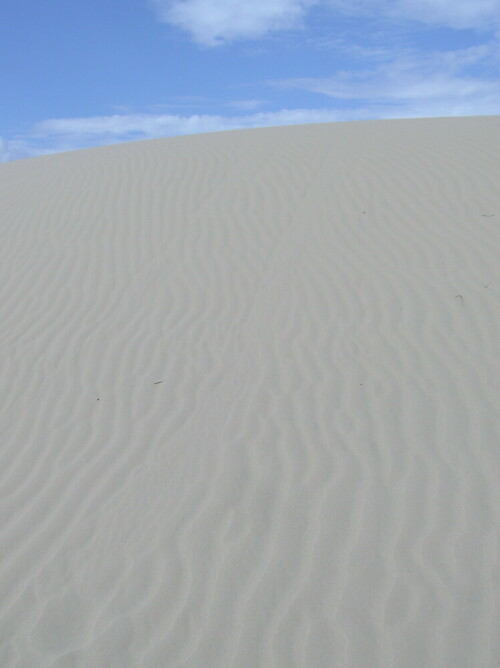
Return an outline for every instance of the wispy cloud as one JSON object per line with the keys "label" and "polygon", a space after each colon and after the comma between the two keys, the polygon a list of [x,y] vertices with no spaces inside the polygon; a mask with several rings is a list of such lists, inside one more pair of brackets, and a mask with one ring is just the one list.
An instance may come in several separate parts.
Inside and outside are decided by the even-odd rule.
{"label": "wispy cloud", "polygon": [[295,78],[274,82],[278,87],[299,89],[324,95],[334,99],[369,105],[374,111],[382,105],[392,105],[396,112],[402,115],[419,115],[496,114],[500,105],[500,86],[495,73],[500,63],[500,51],[498,45],[494,43],[462,50],[422,54],[409,50],[378,54],[372,67],[366,65],[372,59],[363,59],[361,68],[338,72],[329,77],[315,78]]}
{"label": "wispy cloud", "polygon": [[130,141],[229,130],[300,124],[373,119],[494,114],[500,100],[499,95],[484,95],[477,101],[456,101],[455,106],[439,97],[423,100],[419,98],[398,106],[390,99],[380,99],[375,103],[362,101],[351,108],[284,109],[276,111],[233,116],[211,115],[192,115],[188,116],[157,114],[118,115],[82,118],[52,119],[37,123],[31,132],[9,144],[0,142],[0,161],[10,160],[84,148],[106,145]]}
{"label": "wispy cloud", "polygon": [[46,120],[36,124],[28,135],[18,140],[18,144],[31,154],[35,155],[128,141],[257,127],[344,120],[346,116],[336,110],[326,109],[285,109],[273,112],[261,112],[248,115],[227,116],[217,115],[201,115],[143,114],[117,115],[82,118],[54,119]]}
{"label": "wispy cloud", "polygon": [[273,31],[295,28],[301,25],[313,8],[320,8],[334,16],[356,16],[391,19],[406,22],[418,21],[424,24],[439,25],[459,29],[495,30],[500,28],[500,0],[254,0],[248,3],[237,0],[150,0],[155,6],[159,19],[189,33],[194,41],[207,46],[215,46],[241,39],[257,39]]}
{"label": "wispy cloud", "polygon": [[383,15],[400,19],[420,21],[424,23],[435,24],[460,29],[468,28],[473,29],[491,28],[493,24],[500,27],[500,5],[499,0],[355,0],[351,2],[347,0],[330,0],[331,6],[342,8],[345,12],[360,11],[373,15]]}
{"label": "wispy cloud", "polygon": [[[311,123],[332,122],[353,119],[352,111],[347,114],[343,110],[320,109],[285,109],[273,112],[262,112],[246,115],[231,116],[211,115],[192,115],[188,116],[157,114],[118,115],[82,118],[52,119],[35,124],[30,133],[16,139],[16,154],[6,151],[3,156],[4,161],[24,157],[31,157],[52,153],[137,140],[239,129]],[[361,110],[353,116],[358,119],[366,117],[366,111]]]}

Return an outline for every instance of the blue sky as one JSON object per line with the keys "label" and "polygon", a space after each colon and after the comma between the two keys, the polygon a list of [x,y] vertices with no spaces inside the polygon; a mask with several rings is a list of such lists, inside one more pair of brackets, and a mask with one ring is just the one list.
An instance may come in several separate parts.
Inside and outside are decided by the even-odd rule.
{"label": "blue sky", "polygon": [[0,32],[0,161],[131,140],[218,130],[285,124],[366,119],[498,114],[500,107],[500,0],[221,0],[84,0],[72,3],[65,0],[19,0],[5,4]]}

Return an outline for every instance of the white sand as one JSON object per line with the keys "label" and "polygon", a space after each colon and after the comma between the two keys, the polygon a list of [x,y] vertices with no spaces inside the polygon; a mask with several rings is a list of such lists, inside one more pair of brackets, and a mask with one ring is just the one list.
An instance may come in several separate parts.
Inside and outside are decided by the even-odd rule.
{"label": "white sand", "polygon": [[195,667],[200,668],[489,668],[500,663],[500,381],[500,117],[335,124],[243,131],[126,144],[0,165],[0,510],[0,667],[5,668]]}

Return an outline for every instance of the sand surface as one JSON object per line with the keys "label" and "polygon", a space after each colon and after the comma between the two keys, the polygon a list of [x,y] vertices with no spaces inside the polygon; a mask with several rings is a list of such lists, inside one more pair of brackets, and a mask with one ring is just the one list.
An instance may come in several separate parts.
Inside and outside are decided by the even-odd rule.
{"label": "sand surface", "polygon": [[0,164],[0,666],[4,668],[468,668],[500,665],[500,117],[478,118],[367,122],[250,130],[127,144]]}

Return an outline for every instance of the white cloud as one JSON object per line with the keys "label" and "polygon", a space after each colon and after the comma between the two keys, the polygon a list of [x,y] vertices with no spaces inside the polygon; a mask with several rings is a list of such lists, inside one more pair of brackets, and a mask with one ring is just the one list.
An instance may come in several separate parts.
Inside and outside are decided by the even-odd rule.
{"label": "white cloud", "polygon": [[24,146],[22,141],[15,141],[7,140],[0,136],[0,162],[7,162],[27,157],[29,157],[30,153],[28,149],[27,151]]}
{"label": "white cloud", "polygon": [[334,110],[297,109],[293,110],[286,109],[275,112],[262,112],[244,116],[199,115],[199,114],[187,116],[164,114],[137,114],[65,119],[54,119],[43,121],[35,125],[32,136],[36,141],[69,143],[81,146],[103,144],[113,142],[209,132],[267,126],[339,120],[339,113]]}
{"label": "white cloud", "polygon": [[416,21],[428,24],[435,24],[460,29],[500,29],[500,0],[254,0],[250,3],[239,0],[150,0],[156,8],[160,20],[187,31],[196,42],[210,46],[218,45],[240,39],[259,38],[272,31],[294,28],[300,25],[310,9],[319,6],[331,12],[332,20],[339,15],[354,15],[372,18],[389,18],[403,21]]}
{"label": "white cloud", "polygon": [[271,31],[296,27],[311,5],[318,4],[318,0],[255,0],[244,2],[237,0],[153,0],[161,20],[188,31],[194,40],[202,44],[212,46],[236,40],[259,37]]}
{"label": "white cloud", "polygon": [[4,162],[9,160],[10,156],[10,152],[9,150],[7,141],[0,137],[0,162]]}

